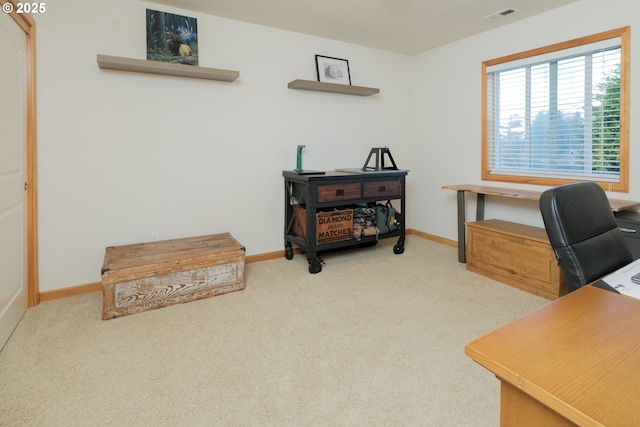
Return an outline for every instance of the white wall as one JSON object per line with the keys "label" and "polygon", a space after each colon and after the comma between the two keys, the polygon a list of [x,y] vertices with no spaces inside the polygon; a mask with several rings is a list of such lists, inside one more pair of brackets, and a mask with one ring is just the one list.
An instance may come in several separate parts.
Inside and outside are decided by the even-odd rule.
{"label": "white wall", "polygon": [[[411,227],[453,240],[457,239],[456,228],[456,192],[442,189],[442,185],[459,184],[478,184],[539,190],[544,187],[511,185],[498,182],[481,181],[481,65],[483,61],[637,23],[640,15],[640,2],[633,0],[613,0],[606,2],[606,13],[603,13],[603,2],[599,0],[581,0],[558,9],[454,43],[412,57],[412,80],[411,117],[414,157],[422,159],[422,164],[414,168],[411,178],[416,185],[412,196]],[[640,124],[640,110],[636,108],[634,100],[640,99],[640,91],[633,59],[640,58],[640,31],[632,26],[631,39],[630,193],[608,193],[610,198],[640,201],[640,186],[639,180],[640,157],[635,130]],[[487,197],[484,218],[498,218],[543,227],[537,202]],[[467,219],[475,219],[475,197],[467,196]]]}
{"label": "white wall", "polygon": [[[455,192],[440,189],[445,184],[480,183],[480,63],[485,60],[630,24],[640,11],[635,0],[609,0],[605,16],[600,0],[582,0],[551,12],[411,57],[135,1],[59,0],[36,18],[38,51],[38,135],[40,292],[99,281],[105,246],[151,240],[151,232],[163,239],[229,231],[254,255],[283,249],[283,188],[281,170],[295,168],[297,144],[305,144],[303,167],[318,170],[361,166],[372,146],[388,145],[399,167],[408,169],[408,227],[456,240]],[[96,53],[145,59],[145,11],[146,7],[198,17],[200,65],[240,71],[240,80],[230,83],[99,70],[96,64]],[[315,80],[315,53],[349,59],[353,85],[380,87],[381,95],[363,97],[289,90],[286,83],[297,78]],[[507,200],[489,200],[486,215],[540,225],[536,203]],[[631,193],[610,196],[640,200],[637,171],[640,162],[632,133],[640,119],[631,102]],[[640,40],[632,29],[632,57],[639,57]],[[632,101],[640,96],[632,81]]]}
{"label": "white wall", "polygon": [[[408,140],[408,57],[324,39],[257,26],[138,1],[61,0],[47,6],[47,12],[37,17],[39,232],[40,292],[99,281],[105,246],[152,240],[151,233],[158,233],[159,240],[228,231],[247,247],[248,255],[283,250],[283,170],[296,168],[296,145],[305,144],[303,167],[317,170],[362,166],[371,147],[389,145],[398,163],[406,164],[407,150],[394,148]],[[200,66],[241,71],[239,80],[231,83],[99,70],[96,61],[96,53],[146,59],[145,8],[198,17]],[[380,95],[362,97],[287,89],[287,83],[297,78],[316,80],[315,53],[348,59],[353,85],[380,87]]]}

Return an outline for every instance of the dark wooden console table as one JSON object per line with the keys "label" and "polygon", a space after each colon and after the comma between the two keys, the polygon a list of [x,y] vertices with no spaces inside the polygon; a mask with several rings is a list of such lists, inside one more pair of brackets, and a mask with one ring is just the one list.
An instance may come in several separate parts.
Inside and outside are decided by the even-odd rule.
{"label": "dark wooden console table", "polygon": [[[283,171],[285,188],[284,223],[284,235],[285,255],[287,259],[292,260],[294,245],[304,250],[308,261],[310,273],[319,273],[322,269],[322,259],[318,256],[318,252],[342,247],[375,244],[379,238],[399,237],[392,251],[396,254],[404,253],[406,215],[405,210],[405,180],[408,170],[395,170],[363,171],[359,169],[347,169],[338,171],[329,171],[318,173],[299,173],[295,171]],[[356,205],[362,206],[388,200],[399,200],[399,211],[403,217],[398,230],[373,236],[363,236],[358,240],[351,237],[343,240],[327,242],[318,242],[316,234],[316,215],[319,211],[352,207]],[[303,233],[294,233],[296,219],[300,209],[305,209],[304,215]]]}

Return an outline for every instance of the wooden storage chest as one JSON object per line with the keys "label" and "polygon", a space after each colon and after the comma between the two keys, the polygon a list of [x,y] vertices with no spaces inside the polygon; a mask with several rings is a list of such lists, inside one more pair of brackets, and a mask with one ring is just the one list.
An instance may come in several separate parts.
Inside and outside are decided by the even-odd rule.
{"label": "wooden storage chest", "polygon": [[117,246],[106,248],[102,272],[103,296],[103,316],[104,320],[166,306],[195,300],[244,289],[245,285],[244,271],[245,257],[245,248],[241,245],[228,233]]}
{"label": "wooden storage chest", "polygon": [[466,250],[467,270],[474,272],[529,292],[550,299],[554,299],[566,294],[568,290],[567,284],[556,259],[544,229],[495,219],[467,223],[468,238]]}

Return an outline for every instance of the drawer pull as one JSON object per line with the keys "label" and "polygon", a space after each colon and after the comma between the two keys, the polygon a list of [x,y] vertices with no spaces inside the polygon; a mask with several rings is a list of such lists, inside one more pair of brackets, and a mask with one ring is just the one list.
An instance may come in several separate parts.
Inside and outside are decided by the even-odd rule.
{"label": "drawer pull", "polygon": [[336,196],[344,196],[344,189],[337,189],[336,192]]}
{"label": "drawer pull", "polygon": [[622,231],[624,233],[636,233],[636,231],[637,230],[624,227],[619,227],[620,231]]}
{"label": "drawer pull", "polygon": [[386,191],[386,187],[383,185],[382,185],[378,187],[378,191],[381,193],[384,193]]}

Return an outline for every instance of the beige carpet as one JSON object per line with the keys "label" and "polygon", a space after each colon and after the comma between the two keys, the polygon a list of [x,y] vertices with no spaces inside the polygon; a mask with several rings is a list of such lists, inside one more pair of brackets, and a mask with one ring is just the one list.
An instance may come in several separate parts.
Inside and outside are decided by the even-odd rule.
{"label": "beige carpet", "polygon": [[42,303],[28,312],[0,354],[0,426],[484,426],[499,425],[499,380],[464,355],[465,343],[548,302],[543,299],[466,271],[457,261],[457,249],[409,235],[402,256],[391,253],[395,239],[382,240],[376,247],[326,254],[322,273],[311,276],[304,255],[246,265],[247,290],[102,322],[100,292]]}

